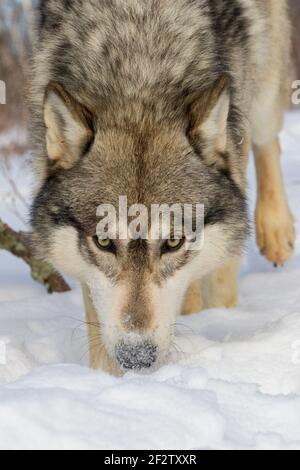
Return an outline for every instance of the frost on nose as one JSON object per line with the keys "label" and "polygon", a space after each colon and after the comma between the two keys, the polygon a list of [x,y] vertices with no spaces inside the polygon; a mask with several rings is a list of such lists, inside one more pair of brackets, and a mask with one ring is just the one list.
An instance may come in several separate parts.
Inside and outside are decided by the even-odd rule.
{"label": "frost on nose", "polygon": [[123,342],[119,343],[116,347],[116,358],[121,367],[125,369],[132,370],[139,370],[149,368],[156,362],[157,356],[157,347],[149,341],[142,341],[144,342],[132,343],[127,343]]}

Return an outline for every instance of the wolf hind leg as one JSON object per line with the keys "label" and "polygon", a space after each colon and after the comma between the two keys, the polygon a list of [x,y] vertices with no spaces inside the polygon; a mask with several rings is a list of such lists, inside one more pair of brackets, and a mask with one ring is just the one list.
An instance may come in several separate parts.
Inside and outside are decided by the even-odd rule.
{"label": "wolf hind leg", "polygon": [[200,280],[195,280],[190,286],[187,292],[186,293],[182,307],[181,315],[189,315],[193,313],[197,313],[201,311],[203,306],[202,302],[201,293],[201,284]]}
{"label": "wolf hind leg", "polygon": [[241,263],[241,259],[236,257],[225,264],[202,279],[202,284],[203,306],[205,309],[218,308],[235,308],[238,304],[238,277]]}
{"label": "wolf hind leg", "polygon": [[281,152],[279,139],[277,138],[270,143],[262,146],[254,145],[254,149],[257,177],[257,202],[255,218],[256,220],[256,228],[257,244],[262,254],[271,262],[276,266],[284,264],[292,255],[294,247],[295,237],[294,219],[289,208],[288,202],[284,186],[280,160]]}
{"label": "wolf hind leg", "polygon": [[98,318],[97,314],[91,300],[90,295],[89,289],[86,285],[82,284],[82,290],[83,294],[88,332],[89,351],[90,363],[90,367],[96,370],[101,369],[106,372],[112,374],[116,375],[120,375],[120,371],[106,352],[103,344],[101,338],[101,327]]}

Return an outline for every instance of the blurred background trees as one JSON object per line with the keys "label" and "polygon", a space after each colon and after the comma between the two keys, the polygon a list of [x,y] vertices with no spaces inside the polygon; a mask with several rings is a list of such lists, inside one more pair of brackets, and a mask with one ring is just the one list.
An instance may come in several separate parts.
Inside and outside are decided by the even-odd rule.
{"label": "blurred background trees", "polygon": [[[30,37],[32,18],[32,7],[39,0],[0,0],[0,80],[6,81],[7,91],[7,105],[0,107],[0,131],[12,125],[21,125],[25,123],[27,116],[24,101],[26,94],[26,66],[30,49]],[[291,7],[291,16],[293,23],[293,50],[295,61],[295,78],[300,79],[300,0],[289,0]]]}
{"label": "blurred background trees", "polygon": [[12,125],[23,125],[26,121],[26,107],[24,101],[26,85],[26,67],[30,50],[30,33],[31,29],[29,25],[32,20],[32,8],[35,2],[34,0],[1,0],[0,5],[0,79],[6,83],[6,99],[7,105],[0,109],[0,131]]}

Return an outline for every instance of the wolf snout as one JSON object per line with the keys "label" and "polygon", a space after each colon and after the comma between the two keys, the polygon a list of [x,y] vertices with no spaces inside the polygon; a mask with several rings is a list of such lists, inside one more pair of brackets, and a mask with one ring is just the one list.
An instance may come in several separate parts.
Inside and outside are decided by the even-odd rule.
{"label": "wolf snout", "polygon": [[132,370],[138,370],[145,369],[149,368],[156,362],[158,354],[157,355],[158,349],[151,341],[147,340],[136,343],[129,343],[121,342],[116,346],[115,351],[116,358],[119,364],[123,369]]}

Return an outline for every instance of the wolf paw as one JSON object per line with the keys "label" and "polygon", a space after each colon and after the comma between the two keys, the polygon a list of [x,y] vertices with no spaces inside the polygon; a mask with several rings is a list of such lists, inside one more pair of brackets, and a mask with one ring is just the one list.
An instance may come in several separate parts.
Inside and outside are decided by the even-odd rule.
{"label": "wolf paw", "polygon": [[273,211],[266,207],[262,204],[258,204],[256,212],[256,224],[257,244],[260,249],[262,255],[266,257],[269,261],[273,263],[275,267],[283,266],[288,259],[292,256],[294,250],[294,246],[296,235],[294,224],[294,219],[287,205],[284,206],[276,211]]}

